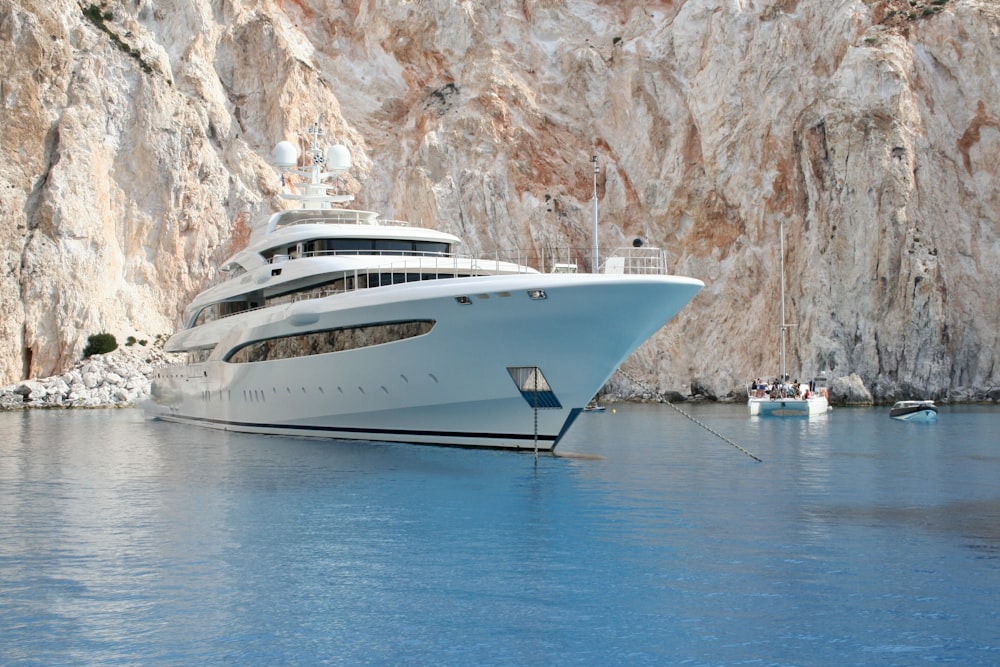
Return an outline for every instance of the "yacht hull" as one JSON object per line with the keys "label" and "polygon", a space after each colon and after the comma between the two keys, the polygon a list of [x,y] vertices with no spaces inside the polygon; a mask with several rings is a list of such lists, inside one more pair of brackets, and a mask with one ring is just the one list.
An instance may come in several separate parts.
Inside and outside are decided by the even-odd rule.
{"label": "yacht hull", "polygon": [[[245,313],[182,332],[167,344],[169,349],[214,348],[207,361],[162,369],[153,382],[154,415],[162,419],[227,430],[258,433],[455,446],[547,451],[554,449],[578,415],[628,355],[672,318],[703,287],[700,281],[676,276],[530,274],[429,281],[371,289]],[[361,348],[277,360],[237,363],[225,360],[230,352],[249,342],[302,332],[416,320],[434,322],[427,334]],[[547,391],[517,385],[515,369],[538,368]]]}

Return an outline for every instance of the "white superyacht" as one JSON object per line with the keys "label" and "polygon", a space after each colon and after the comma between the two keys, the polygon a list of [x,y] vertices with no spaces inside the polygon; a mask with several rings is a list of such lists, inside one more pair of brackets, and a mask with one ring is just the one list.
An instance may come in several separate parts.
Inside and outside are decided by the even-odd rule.
{"label": "white superyacht", "polygon": [[456,252],[460,240],[451,234],[380,219],[374,212],[345,208],[352,196],[332,193],[327,181],[350,169],[350,155],[341,144],[322,151],[319,129],[312,128],[311,165],[298,169],[298,152],[290,142],[281,142],[274,151],[275,166],[304,178],[297,193],[283,196],[300,201],[300,207],[273,213],[254,229],[247,247],[224,262],[225,280],[199,294],[186,309],[183,327],[166,342],[165,351],[187,354],[187,363],[161,368],[152,383],[155,417],[231,431],[390,442],[545,451],[551,451],[624,359],[675,315],[704,285],[697,279],[666,275],[663,251],[637,247],[605,261],[605,273],[581,273],[562,263],[543,273],[520,262],[466,257]]}

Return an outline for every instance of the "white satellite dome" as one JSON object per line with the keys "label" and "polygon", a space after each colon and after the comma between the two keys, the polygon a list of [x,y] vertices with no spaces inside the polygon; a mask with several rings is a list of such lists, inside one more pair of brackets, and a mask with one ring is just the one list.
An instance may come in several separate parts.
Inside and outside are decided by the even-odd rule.
{"label": "white satellite dome", "polygon": [[332,146],[328,147],[326,154],[326,166],[331,172],[338,173],[350,170],[352,163],[350,152],[345,145],[337,144]]}
{"label": "white satellite dome", "polygon": [[274,148],[272,154],[272,160],[275,166],[283,168],[295,167],[298,162],[298,151],[295,145],[288,141],[281,141]]}

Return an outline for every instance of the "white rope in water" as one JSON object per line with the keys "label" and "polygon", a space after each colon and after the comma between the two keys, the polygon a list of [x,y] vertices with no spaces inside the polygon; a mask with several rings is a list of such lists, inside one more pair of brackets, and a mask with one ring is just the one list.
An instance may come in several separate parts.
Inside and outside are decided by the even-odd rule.
{"label": "white rope in water", "polygon": [[741,446],[731,439],[719,433],[681,409],[668,400],[660,393],[651,389],[646,385],[619,368],[618,372],[639,387],[648,393],[656,397],[660,402],[665,403],[679,413],[706,430],[729,444],[757,462],[764,462],[758,457]]}

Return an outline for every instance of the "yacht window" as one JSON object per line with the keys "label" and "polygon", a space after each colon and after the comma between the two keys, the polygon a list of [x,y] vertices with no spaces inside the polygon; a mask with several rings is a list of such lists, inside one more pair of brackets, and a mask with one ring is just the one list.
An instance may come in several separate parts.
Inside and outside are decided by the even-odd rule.
{"label": "yacht window", "polygon": [[415,241],[414,244],[414,250],[419,253],[434,254],[440,254],[444,255],[449,253],[449,247],[448,243],[438,242]]}
{"label": "yacht window", "polygon": [[414,244],[413,241],[405,240],[399,240],[388,239],[376,241],[375,247],[377,251],[383,254],[397,254],[412,253]]}
{"label": "yacht window", "polygon": [[246,311],[256,307],[254,303],[244,300],[239,301],[234,301],[224,302],[217,304],[219,317],[224,317]]}
{"label": "yacht window", "polygon": [[322,331],[271,338],[247,344],[236,349],[228,354],[225,360],[230,363],[246,363],[295,358],[358,349],[408,339],[426,334],[434,327],[434,321],[414,320],[333,329]]}
{"label": "yacht window", "polygon": [[385,286],[422,280],[421,274],[409,273],[381,273],[379,274],[372,274],[368,275],[367,287],[374,287]]}
{"label": "yacht window", "polygon": [[251,295],[251,300],[227,301],[214,304],[202,308],[192,320],[191,327],[202,325],[217,319],[262,306],[262,296],[259,292],[255,295]]}
{"label": "yacht window", "polygon": [[334,239],[316,239],[304,242],[297,249],[294,245],[285,250],[290,257],[295,257],[298,249],[304,255],[327,254],[364,254],[368,253],[383,254],[421,254],[448,255],[451,249],[449,244],[444,242],[418,241],[402,239],[340,238]]}
{"label": "yacht window", "polygon": [[360,254],[372,251],[374,244],[373,239],[327,239],[325,243],[324,249],[345,253],[356,253]]}
{"label": "yacht window", "polygon": [[194,316],[189,327],[199,326],[217,319],[217,309],[213,306],[209,306],[202,309]]}
{"label": "yacht window", "polygon": [[189,350],[187,353],[187,363],[192,364],[201,363],[207,361],[213,350],[213,348],[206,349],[199,349]]}
{"label": "yacht window", "polygon": [[353,289],[354,283],[353,277],[346,277],[313,285],[303,288],[299,288],[273,295],[268,297],[266,305],[273,305],[316,298],[321,298]]}

